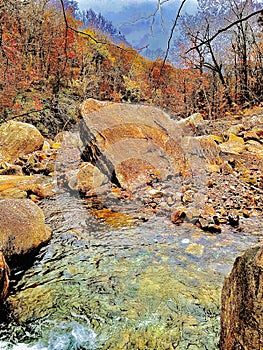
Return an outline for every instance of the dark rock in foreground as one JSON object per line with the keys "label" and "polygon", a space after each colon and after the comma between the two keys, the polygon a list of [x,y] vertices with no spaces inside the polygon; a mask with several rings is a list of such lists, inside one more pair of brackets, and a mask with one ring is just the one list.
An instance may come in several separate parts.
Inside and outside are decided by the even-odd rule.
{"label": "dark rock in foreground", "polygon": [[221,324],[220,345],[220,349],[225,350],[243,349],[248,350],[258,350],[263,349],[263,246],[257,246],[247,250],[244,254],[236,259],[231,274],[227,277],[223,288],[222,295]]}

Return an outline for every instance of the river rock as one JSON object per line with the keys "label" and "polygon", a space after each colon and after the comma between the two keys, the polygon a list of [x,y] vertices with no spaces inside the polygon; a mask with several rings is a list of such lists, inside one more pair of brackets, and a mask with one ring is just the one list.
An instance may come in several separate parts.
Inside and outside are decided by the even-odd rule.
{"label": "river rock", "polygon": [[5,260],[4,256],[2,252],[0,252],[0,300],[4,299],[6,297],[9,285],[9,277],[10,271],[8,266]]}
{"label": "river rock", "polygon": [[44,198],[51,197],[55,195],[54,188],[55,185],[53,179],[50,177],[38,175],[27,176],[15,175],[0,175],[0,199],[11,198],[27,198],[29,192],[30,193],[35,194],[39,199]]}
{"label": "river rock", "polygon": [[177,123],[180,127],[183,130],[187,131],[188,135],[189,133],[191,134],[197,128],[203,125],[204,124],[204,120],[201,114],[199,113],[194,113],[188,117],[181,120]]}
{"label": "river rock", "polygon": [[183,207],[179,207],[179,208],[174,209],[171,214],[171,220],[174,224],[178,225],[182,224],[187,216],[188,212],[187,208]]}
{"label": "river rock", "polygon": [[197,257],[202,257],[204,252],[204,246],[200,244],[194,243],[192,243],[188,245],[185,250],[186,252],[187,253],[193,255]]}
{"label": "river rock", "polygon": [[108,181],[107,177],[96,167],[90,163],[87,163],[83,162],[77,171],[70,179],[68,183],[69,187],[73,190],[77,190],[88,195],[91,194],[96,194],[96,192],[101,186],[105,185]]}
{"label": "river rock", "polygon": [[233,209],[231,209],[228,214],[228,220],[230,225],[234,227],[237,227],[239,224],[239,214],[237,210]]}
{"label": "river rock", "polygon": [[4,160],[10,162],[14,161],[17,157],[25,155],[30,153],[36,150],[41,148],[44,142],[44,138],[36,128],[31,124],[13,121],[8,122],[4,123],[0,126],[0,160]]}
{"label": "river rock", "polygon": [[245,150],[245,144],[244,139],[235,135],[230,133],[228,141],[220,144],[219,146],[220,148],[224,153],[237,154],[237,155],[241,153]]}
{"label": "river rock", "polygon": [[184,168],[182,142],[181,144],[182,133],[179,126],[166,113],[159,109],[154,107],[141,105],[103,103],[92,100],[88,100],[83,103],[81,111],[83,119],[80,129],[81,137],[86,149],[83,153],[85,159],[98,167],[112,181],[124,188],[132,189],[151,181],[152,177],[162,180],[166,179],[170,174],[179,174]]}
{"label": "river rock", "polygon": [[251,140],[247,141],[245,146],[248,151],[254,156],[258,158],[261,162],[263,158],[263,147],[262,143],[259,142],[254,140]]}
{"label": "river rock", "polygon": [[263,329],[263,245],[249,248],[243,255],[238,257],[235,262],[230,275],[226,278],[222,292],[221,324],[220,343],[220,350],[230,350],[239,349],[250,350],[263,349],[263,343],[262,333]]}
{"label": "river rock", "polygon": [[213,172],[219,172],[222,161],[220,157],[220,149],[214,139],[214,135],[205,135],[196,137],[188,136],[183,138],[183,145],[185,156],[186,161],[188,165],[188,168],[192,169],[193,173],[200,178],[200,177],[205,175],[204,171]]}
{"label": "river rock", "polygon": [[26,199],[13,199],[4,199],[0,201],[0,250],[8,260],[14,256],[28,253],[50,239],[51,235],[51,231],[45,224],[44,214],[40,208],[30,200]]}

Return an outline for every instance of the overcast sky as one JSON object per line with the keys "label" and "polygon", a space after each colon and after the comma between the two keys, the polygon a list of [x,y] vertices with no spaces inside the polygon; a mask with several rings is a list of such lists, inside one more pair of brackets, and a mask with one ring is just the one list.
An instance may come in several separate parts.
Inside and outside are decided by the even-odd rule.
{"label": "overcast sky", "polygon": [[[87,9],[91,8],[97,11],[105,12],[112,11],[117,11],[121,10],[125,7],[132,5],[137,6],[142,4],[143,3],[149,3],[153,5],[157,6],[158,2],[158,0],[78,0],[81,9]],[[180,4],[182,0],[170,0],[171,3],[175,3]],[[196,0],[189,0],[188,3],[196,3]],[[187,6],[187,1],[186,4]]]}
{"label": "overcast sky", "polygon": [[[153,14],[157,8],[158,0],[78,0],[79,6],[82,10],[86,10],[92,8],[95,12],[100,13],[107,19],[111,21],[115,27],[123,33],[128,41],[133,47],[138,48],[146,46],[153,50],[160,49],[165,50],[172,25],[182,0],[169,0],[162,5],[163,22],[160,16],[160,12],[156,15],[154,27],[151,27],[152,20],[151,16],[147,21],[146,18]],[[187,0],[183,9],[188,12],[192,12],[196,7],[196,0]],[[144,20],[139,21],[137,20],[144,17]]]}
{"label": "overcast sky", "polygon": [[135,4],[133,5],[139,4],[143,2],[148,2],[155,3],[158,1],[156,0],[141,0],[143,1],[137,0],[88,0],[78,0],[81,9],[87,9],[92,8],[95,10],[100,9],[100,11],[117,11],[122,8],[127,6],[129,4]]}

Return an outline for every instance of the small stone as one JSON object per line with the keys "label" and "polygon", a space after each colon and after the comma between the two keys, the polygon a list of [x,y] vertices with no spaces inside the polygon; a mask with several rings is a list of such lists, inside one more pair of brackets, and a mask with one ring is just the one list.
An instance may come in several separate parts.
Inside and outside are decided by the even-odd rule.
{"label": "small stone", "polygon": [[228,134],[232,134],[237,135],[243,130],[244,130],[244,125],[242,124],[239,124],[231,126],[228,130]]}
{"label": "small stone", "polygon": [[229,174],[233,174],[233,170],[230,164],[228,163],[230,162],[223,162],[221,166],[221,172],[226,175]]}
{"label": "small stone", "polygon": [[182,202],[184,203],[188,203],[193,201],[193,197],[195,192],[192,190],[188,190],[183,194],[182,198]]}
{"label": "small stone", "polygon": [[221,136],[215,135],[210,135],[211,138],[217,143],[222,143],[223,142],[223,138]]}
{"label": "small stone", "polygon": [[239,154],[243,152],[245,149],[245,144],[243,138],[242,138],[230,133],[228,141],[221,144],[219,144],[219,146],[222,152],[235,154]]}
{"label": "small stone", "polygon": [[208,231],[212,233],[221,233],[222,231],[221,227],[219,226],[221,225],[214,224],[210,224],[208,228]]}
{"label": "small stone", "polygon": [[248,210],[247,209],[243,209],[243,215],[245,218],[249,218],[250,216],[250,214]]}
{"label": "small stone", "polygon": [[169,196],[167,200],[167,204],[169,205],[173,205],[175,201],[174,202],[173,197]]}
{"label": "small stone", "polygon": [[220,165],[213,163],[211,163],[207,162],[205,166],[205,169],[210,173],[216,172],[219,173],[220,171]]}
{"label": "small stone", "polygon": [[237,211],[235,210],[230,210],[228,214],[228,221],[231,226],[235,227],[239,225],[239,216]]}
{"label": "small stone", "polygon": [[186,238],[182,240],[181,243],[184,244],[189,244],[190,243],[190,239]]}
{"label": "small stone", "polygon": [[204,205],[202,209],[200,214],[202,218],[207,218],[211,217],[216,216],[216,212],[214,208],[212,207],[214,206],[208,205]]}
{"label": "small stone", "polygon": [[50,145],[48,141],[45,140],[43,144],[42,149],[43,151],[48,150],[50,149]]}
{"label": "small stone", "polygon": [[183,223],[186,217],[187,209],[182,207],[180,209],[180,207],[178,208],[172,212],[171,216],[171,220],[173,224],[179,225]]}
{"label": "small stone", "polygon": [[214,184],[212,180],[208,180],[206,183],[207,187],[209,188],[213,188]]}
{"label": "small stone", "polygon": [[161,198],[163,195],[163,193],[159,190],[153,189],[151,189],[147,192],[153,197]]}
{"label": "small stone", "polygon": [[61,147],[61,143],[59,142],[52,142],[51,144],[51,148],[54,149],[60,149]]}
{"label": "small stone", "polygon": [[19,165],[11,165],[13,164],[6,163],[6,165],[3,170],[2,168],[0,171],[0,175],[13,175],[22,176],[23,174],[22,167]]}
{"label": "small stone", "polygon": [[207,231],[213,233],[221,233],[222,230],[221,227],[213,222],[206,220],[208,219],[199,218],[197,222],[197,227],[200,227],[202,230]]}

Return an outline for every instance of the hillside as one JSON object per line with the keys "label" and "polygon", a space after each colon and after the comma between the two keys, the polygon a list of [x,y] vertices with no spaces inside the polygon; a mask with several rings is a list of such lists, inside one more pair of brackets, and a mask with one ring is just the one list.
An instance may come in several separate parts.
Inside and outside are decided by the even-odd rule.
{"label": "hillside", "polygon": [[[0,122],[13,119],[32,122],[45,135],[54,136],[59,130],[70,127],[77,119],[77,105],[86,98],[93,98],[118,102],[138,102],[155,105],[165,109],[176,118],[186,117],[195,112],[200,112],[207,119],[213,120],[224,116],[226,112],[234,113],[245,107],[259,105],[262,99],[260,55],[262,55],[262,32],[254,32],[255,39],[260,40],[252,46],[244,61],[240,61],[240,65],[233,68],[233,60],[239,60],[233,51],[232,61],[208,63],[203,67],[198,64],[205,59],[201,57],[193,57],[191,52],[179,69],[168,62],[164,62],[160,59],[153,61],[144,58],[135,50],[121,43],[114,44],[109,35],[102,32],[103,26],[109,29],[108,33],[116,31],[111,24],[91,11],[89,13],[90,17],[95,18],[100,27],[92,25],[86,28],[84,24],[69,5],[64,7],[66,12],[64,16],[61,6],[40,0],[32,4],[19,2],[15,5],[8,1],[3,1],[1,25],[2,35],[0,77]],[[177,47],[178,53],[185,51],[180,42]],[[254,30],[260,30],[259,26]]]}

